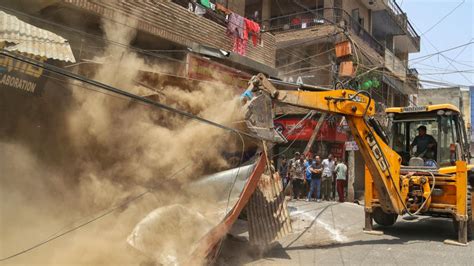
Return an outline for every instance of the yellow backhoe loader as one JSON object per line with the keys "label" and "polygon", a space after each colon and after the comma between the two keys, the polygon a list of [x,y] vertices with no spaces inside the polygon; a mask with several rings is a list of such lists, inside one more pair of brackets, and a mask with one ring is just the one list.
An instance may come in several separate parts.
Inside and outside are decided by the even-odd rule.
{"label": "yellow backhoe loader", "polygon": [[365,230],[372,230],[373,221],[382,226],[392,226],[400,215],[408,215],[412,216],[423,215],[449,218],[453,220],[459,243],[466,244],[472,236],[472,190],[469,182],[473,182],[470,172],[473,166],[468,165],[471,158],[467,136],[461,114],[456,107],[448,104],[423,106],[389,108],[386,110],[390,132],[386,133],[374,117],[376,111],[374,102],[366,91],[355,91],[348,89],[324,90],[316,87],[298,88],[269,80],[262,73],[250,79],[246,95],[251,95],[247,104],[246,117],[247,125],[252,131],[268,141],[279,141],[283,138],[273,127],[273,114],[272,103],[276,102],[344,116],[366,164],[365,187]]}

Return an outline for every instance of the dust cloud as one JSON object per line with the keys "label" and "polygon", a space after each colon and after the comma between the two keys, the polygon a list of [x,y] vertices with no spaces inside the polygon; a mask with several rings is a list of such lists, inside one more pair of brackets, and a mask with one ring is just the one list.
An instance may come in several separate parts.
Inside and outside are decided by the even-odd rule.
{"label": "dust cloud", "polygon": [[[145,196],[99,220],[30,252],[5,262],[5,264],[57,264],[100,265],[136,264],[156,260],[157,256],[140,252],[127,244],[127,238],[137,223],[156,208],[173,204],[191,205],[202,214],[215,212],[213,195],[204,194],[199,198],[190,198],[181,192],[183,187],[204,174],[224,169],[229,166],[222,154],[225,149],[233,148],[236,136],[220,129],[114,95],[109,94],[77,81],[67,80],[46,72],[51,77],[40,98],[4,90],[0,90],[0,198],[0,257],[5,257],[65,231],[144,191],[151,190]],[[175,87],[153,88],[160,90],[160,101],[214,121],[227,124],[240,119],[236,113],[238,102],[232,90],[218,82],[205,82],[190,90]],[[159,71],[167,66],[149,65],[135,53],[125,47],[110,44],[96,60],[104,64],[95,72],[95,80],[135,93],[139,92],[135,83],[140,69]],[[175,240],[169,230],[162,237],[154,234],[155,241],[162,239],[167,243],[159,243],[157,247],[175,245],[183,253],[191,248],[189,242],[198,239],[208,227],[223,217],[216,215],[205,222],[191,223],[184,217],[170,216],[159,222],[172,225],[171,230],[181,230]],[[122,43],[130,43],[137,33],[130,27],[123,27],[137,23],[124,18],[116,18],[120,23],[105,20],[102,25],[107,39]],[[167,260],[167,263],[180,263],[180,257]],[[180,218],[184,228],[175,224]],[[167,256],[158,249],[153,253]],[[179,207],[179,213],[188,213]]]}

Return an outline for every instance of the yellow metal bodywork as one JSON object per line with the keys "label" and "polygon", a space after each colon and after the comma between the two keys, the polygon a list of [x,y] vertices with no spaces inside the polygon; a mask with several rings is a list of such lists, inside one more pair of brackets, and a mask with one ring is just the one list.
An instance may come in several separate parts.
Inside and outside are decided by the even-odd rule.
{"label": "yellow metal bodywork", "polygon": [[[425,106],[426,108],[426,110],[424,112],[427,112],[439,110],[448,110],[460,113],[460,110],[455,106],[451,104],[438,104],[436,105],[429,105]],[[403,107],[390,107],[385,110],[387,114],[388,113],[404,113],[403,111]],[[417,113],[422,112],[424,111],[417,111],[419,112]]]}
{"label": "yellow metal bodywork", "polygon": [[[358,146],[367,166],[374,177],[373,182],[379,199],[380,205],[385,212],[391,213],[402,214],[404,209],[404,204],[399,200],[400,187],[399,189],[401,157],[386,144],[373,130],[367,123],[363,115],[372,116],[375,111],[374,102],[369,102],[369,98],[363,95],[359,95],[355,96],[356,92],[348,90],[334,90],[332,91],[315,93],[310,91],[279,91],[277,98],[280,102],[319,111],[340,114],[345,116],[352,134]],[[347,99],[357,97],[357,102]]]}
{"label": "yellow metal bodywork", "polygon": [[[278,91],[277,99],[287,104],[319,111],[340,114],[345,116],[352,133],[366,164],[365,194],[366,210],[370,212],[373,207],[380,207],[387,213],[403,214],[407,211],[413,212],[418,210],[419,206],[415,204],[411,205],[407,203],[410,191],[410,187],[415,185],[423,188],[423,193],[419,197],[425,198],[427,202],[421,212],[436,212],[451,213],[457,216],[466,215],[466,209],[459,205],[462,196],[466,197],[467,183],[458,182],[458,177],[461,173],[458,166],[441,168],[439,172],[445,176],[437,177],[436,186],[445,192],[440,196],[431,196],[432,177],[426,173],[421,174],[411,173],[401,173],[401,157],[379,137],[367,123],[363,115],[372,116],[375,111],[374,102],[369,103],[369,98],[363,95],[358,95],[357,101],[343,100],[352,97],[357,93],[350,90],[334,90],[325,92],[297,91]],[[459,111],[455,106],[448,104],[426,106],[426,112],[437,110],[446,110]],[[402,112],[402,107],[388,108],[386,112]],[[460,170],[467,174],[467,165],[465,170]]]}
{"label": "yellow metal bodywork", "polygon": [[468,216],[467,211],[467,193],[466,195],[467,189],[467,163],[463,161],[457,161],[456,164],[456,182],[455,180],[456,186],[456,220],[467,221]]}
{"label": "yellow metal bodywork", "polygon": [[[457,161],[455,166],[442,168],[433,176],[428,172],[413,168],[401,168],[401,156],[385,143],[381,136],[376,133],[378,127],[366,117],[373,117],[375,110],[374,102],[362,92],[355,92],[347,89],[323,91],[279,90],[272,86],[264,76],[260,74],[251,79],[249,88],[253,91],[264,91],[279,102],[290,105],[328,113],[339,114],[345,116],[352,134],[366,163],[365,174],[365,200],[366,226],[372,227],[372,214],[375,208],[380,208],[387,214],[401,214],[417,212],[427,214],[437,213],[455,217],[458,221],[467,221],[467,171],[474,167],[463,161]],[[442,104],[423,107],[406,108],[398,107],[385,109],[387,113],[399,113],[414,114],[439,110],[446,110],[459,113],[459,109],[449,104]],[[435,182],[436,193],[430,190]],[[408,172],[412,169],[415,172]]]}

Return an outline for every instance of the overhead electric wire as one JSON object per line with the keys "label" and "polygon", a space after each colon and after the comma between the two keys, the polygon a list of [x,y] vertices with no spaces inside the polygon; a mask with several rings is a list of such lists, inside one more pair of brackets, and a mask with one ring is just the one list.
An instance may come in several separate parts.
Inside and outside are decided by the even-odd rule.
{"label": "overhead electric wire", "polygon": [[[44,245],[68,234],[73,232],[94,222],[106,216],[111,214],[117,210],[122,209],[130,204],[135,201],[141,198],[163,184],[163,183],[171,181],[174,177],[183,171],[193,165],[188,163],[185,166],[179,169],[158,184],[151,188],[147,189],[144,191],[131,198],[128,197],[126,200],[114,206],[109,209],[104,211],[100,214],[94,216],[86,221],[74,226],[67,230],[63,232],[59,233],[57,232],[52,235],[44,240],[30,247],[17,252],[6,257],[0,258],[0,262],[6,261],[19,256],[27,253]],[[235,185],[242,162],[244,153],[244,149],[245,145],[244,140],[238,132],[233,132],[239,135],[242,143],[242,147],[241,158],[236,175],[233,182],[230,187],[231,192]],[[70,226],[71,224],[74,225],[77,221],[70,224],[64,228],[59,231],[61,231]],[[230,200],[230,191],[227,205],[229,204]],[[79,220],[80,221],[87,219],[87,217]]]}
{"label": "overhead electric wire", "polygon": [[432,26],[420,35],[420,36],[424,36],[425,34],[429,32],[433,29],[443,21],[456,10],[462,5],[465,3],[465,0],[464,0],[460,3],[453,9],[440,19]]}
{"label": "overhead electric wire", "polygon": [[[425,75],[447,75],[459,73],[473,73],[474,69],[466,69],[464,70],[455,71],[435,72],[418,72],[418,75],[422,76]],[[383,73],[388,76],[399,78],[400,77],[393,73],[389,73],[386,71],[378,70],[376,69],[381,68],[383,67],[378,67],[370,68],[367,66],[362,64],[361,67],[365,68],[370,70],[356,76],[361,77],[359,76],[363,75],[367,74],[371,72],[376,72]],[[413,78],[405,77],[406,80],[417,80],[417,78]],[[416,68],[419,69],[424,69],[422,68]],[[435,69],[429,69],[432,70],[437,70]],[[444,69],[447,70],[449,69]]]}
{"label": "overhead electric wire", "polygon": [[[438,53],[448,64],[456,70],[459,71],[459,69],[451,62],[455,60],[453,60],[444,55],[442,51],[440,52],[438,48],[431,42],[429,38],[425,36],[425,38],[428,42]],[[466,77],[463,73],[457,73],[460,75],[467,81],[468,81],[471,85],[472,81]],[[468,45],[474,43],[471,38],[471,41],[463,45],[456,47],[457,48],[463,47],[464,45]],[[449,49],[447,50],[451,50],[453,49]],[[416,28],[416,25],[415,26]]]}
{"label": "overhead electric wire", "polygon": [[[92,34],[70,27],[37,17],[5,7],[0,5],[0,9],[2,9],[36,20],[65,29],[72,31],[77,32],[84,35],[87,35],[105,42],[120,46],[124,48],[127,48],[138,53],[147,55],[153,57],[176,61],[177,63],[184,64],[188,63],[178,59],[163,56],[159,56],[155,53],[150,53],[150,51],[131,46],[127,44],[120,43],[115,41],[106,39],[98,35]],[[314,39],[314,38],[304,42],[305,43],[314,42],[315,40],[327,38],[340,34],[348,35],[344,32],[337,32],[327,36],[322,36],[318,38]],[[174,76],[174,77],[190,79],[190,78],[183,76],[178,75],[174,75],[170,73],[164,73],[154,70],[153,72],[170,76]],[[136,29],[124,23],[107,18],[103,18],[121,25],[134,29]],[[290,51],[285,51],[282,53],[290,54],[299,57],[304,59],[302,60],[308,60]],[[340,26],[331,21],[326,19],[327,22],[336,26],[342,29]],[[211,82],[206,80],[192,79],[198,81]],[[283,15],[279,17],[287,17]],[[184,50],[180,50],[181,52]]]}
{"label": "overhead electric wire", "polygon": [[[404,79],[411,81],[418,81],[424,83],[428,83],[435,84],[441,86],[462,86],[469,87],[470,85],[455,83],[441,82],[443,81],[436,80],[432,77],[429,77],[433,80],[426,79],[414,78],[407,77]],[[377,73],[389,76],[393,78],[399,78],[399,77],[392,73],[385,71],[374,69],[376,70],[372,70],[372,72],[377,72]],[[371,66],[361,65],[361,67],[367,69],[372,69],[369,67]]]}
{"label": "overhead electric wire", "polygon": [[294,69],[290,71],[282,73],[286,75],[288,74],[291,74],[297,72],[301,72],[297,74],[300,74],[314,71],[323,70],[327,70],[328,67],[332,65],[333,64],[329,64],[325,65],[320,65],[312,67],[307,67],[295,69]]}
{"label": "overhead electric wire", "polygon": [[427,73],[419,72],[419,75],[446,75],[460,73],[473,73],[474,71],[474,69],[470,69],[466,70],[453,71],[445,72],[437,72]]}
{"label": "overhead electric wire", "polygon": [[[471,41],[468,42],[454,47],[449,48],[445,50],[440,51],[436,49],[437,51],[438,52],[434,53],[418,57],[410,59],[408,60],[411,61],[415,61],[417,60],[426,58],[430,58],[436,55],[440,55],[446,52],[454,50],[470,45],[474,43],[471,38]],[[409,62],[411,63],[409,64],[417,64],[417,62],[412,62],[414,63]],[[429,39],[425,37],[427,40]]]}
{"label": "overhead electric wire", "polygon": [[[26,253],[42,246],[52,241],[79,229],[100,219],[124,207],[148,194],[159,185],[157,185],[152,188],[146,190],[131,198],[129,198],[123,202],[97,215],[86,221],[59,234],[57,232],[46,239],[28,248],[3,258],[0,258],[0,262],[8,260]],[[79,77],[70,76],[65,73],[60,73],[53,70],[48,67],[47,64],[35,64],[34,60],[20,56],[14,55],[14,59],[40,67],[52,73],[66,76],[70,78],[79,80],[90,85],[97,86],[103,88],[102,86],[109,86],[104,84],[97,85],[101,83],[88,82],[85,80],[80,80]],[[242,150],[238,169],[230,187],[227,205],[228,206],[230,202],[230,196],[239,174],[241,165],[243,161],[245,142],[242,136],[242,132],[235,130],[227,130],[238,135],[242,144]],[[160,182],[160,185],[172,178],[192,165],[193,164],[186,164],[186,166],[169,176],[167,180]],[[109,96],[122,96],[127,98],[131,98],[127,94],[117,93],[118,89],[114,90],[107,90],[105,91],[110,91],[114,93],[113,95],[106,93]],[[10,56],[10,53],[2,50],[0,53],[6,56]],[[212,126],[216,125],[211,121],[212,123],[198,119],[198,120],[209,124]],[[80,88],[90,89],[85,86],[80,86]],[[79,84],[69,84],[73,86],[79,86]],[[222,129],[226,130],[225,125]],[[178,113],[183,115],[183,113],[179,112]],[[84,220],[83,217],[80,221]],[[243,134],[248,136],[248,134]],[[53,79],[60,80],[55,78]],[[77,223],[75,222],[71,224]],[[164,108],[169,111],[168,109]]]}
{"label": "overhead electric wire", "polygon": [[331,49],[324,51],[315,55],[312,55],[303,59],[292,62],[281,66],[276,67],[279,68],[277,69],[283,68],[299,63],[310,59],[324,54],[332,51],[336,49],[335,48],[331,48]]}
{"label": "overhead electric wire", "polygon": [[[160,59],[170,60],[180,64],[188,64],[187,62],[182,60],[166,56],[163,56],[155,53],[150,50],[141,49],[133,46],[104,38],[101,36],[89,33],[61,24],[41,18],[37,17],[15,10],[5,7],[0,5],[0,9],[1,9],[23,16],[27,17],[30,19],[35,20],[70,31],[77,32],[78,34],[88,36],[94,39],[98,39],[100,41],[121,47],[125,49],[128,49],[136,53]],[[161,71],[157,70],[153,70],[152,73],[162,74],[168,76],[203,82],[213,83],[214,81],[207,80],[187,77],[183,75],[174,74]],[[279,53],[295,56],[303,60],[309,60],[309,59],[296,54],[291,51],[286,51],[284,50]],[[322,36],[318,38],[309,40],[303,43],[313,42],[317,40],[331,37],[342,33],[343,32],[339,32],[326,36]],[[124,23],[111,19],[103,17],[105,19],[132,29],[136,29]],[[175,50],[160,50],[169,53],[174,52]],[[182,52],[187,50],[176,50]],[[45,39],[44,42],[48,42]]]}
{"label": "overhead electric wire", "polygon": [[[428,64],[419,63],[418,65],[420,65],[423,67],[416,67],[417,70],[426,70],[439,71],[443,71],[448,72],[446,71],[451,71],[454,69],[450,68],[446,68],[438,67]],[[474,65],[468,65],[466,64],[467,68],[468,67],[474,68]],[[457,63],[456,61],[455,63]],[[461,71],[463,71],[462,69]]]}
{"label": "overhead electric wire", "polygon": [[99,82],[94,80],[88,79],[84,77],[62,69],[58,67],[46,63],[42,63],[24,56],[6,51],[1,49],[0,54],[40,68],[45,69],[53,73],[68,77],[94,86],[117,94],[122,95],[134,100],[146,103],[152,106],[156,107],[172,112],[176,113],[189,118],[229,131],[239,133],[246,136],[259,139],[259,137],[255,135],[246,132],[242,132],[238,130],[198,116],[175,108],[152,100],[147,98],[136,95]]}

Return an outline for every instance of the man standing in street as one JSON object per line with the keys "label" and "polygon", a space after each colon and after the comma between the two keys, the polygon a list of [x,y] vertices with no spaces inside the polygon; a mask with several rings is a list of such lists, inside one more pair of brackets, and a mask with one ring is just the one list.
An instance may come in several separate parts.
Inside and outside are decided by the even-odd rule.
{"label": "man standing in street", "polygon": [[287,173],[288,179],[285,190],[285,195],[290,195],[290,199],[295,197],[294,193],[292,192],[294,191],[293,184],[294,175],[295,171],[293,167],[294,167],[296,161],[298,161],[300,157],[300,153],[296,151],[294,154],[294,157],[288,160],[288,169]]}
{"label": "man standing in street", "polygon": [[309,153],[307,153],[306,156],[305,163],[304,161],[305,171],[305,190],[305,194],[309,192],[310,191],[311,177],[311,173],[310,168],[313,162],[313,161]]}
{"label": "man standing in street", "polygon": [[347,167],[345,163],[340,159],[339,159],[337,164],[335,168],[337,192],[339,197],[339,202],[344,202],[345,200],[345,191],[347,172]]}
{"label": "man standing in street", "polygon": [[278,172],[282,181],[283,188],[285,188],[288,182],[288,168],[289,168],[287,160],[285,156],[282,156],[279,167],[278,168]]}
{"label": "man standing in street", "polygon": [[294,157],[289,160],[289,166],[291,167],[294,162],[300,159],[300,153],[296,151],[294,154]]}
{"label": "man standing in street", "polygon": [[297,199],[301,197],[304,191],[305,171],[304,163],[305,161],[305,157],[302,153],[299,160],[295,160],[292,164],[291,168],[292,170],[292,177],[293,195],[294,199]]}
{"label": "man standing in street", "polygon": [[329,154],[328,158],[323,160],[322,163],[323,168],[322,177],[322,198],[327,201],[331,200],[332,185],[333,181],[333,176],[335,165],[332,154]]}
{"label": "man standing in street", "polygon": [[312,196],[315,192],[316,189],[316,198],[318,202],[320,202],[321,194],[321,177],[323,169],[323,167],[321,163],[321,160],[319,156],[315,156],[315,159],[309,169],[310,169],[311,175],[310,186],[310,190],[307,196],[307,201],[310,201]]}

